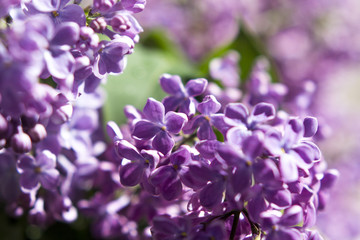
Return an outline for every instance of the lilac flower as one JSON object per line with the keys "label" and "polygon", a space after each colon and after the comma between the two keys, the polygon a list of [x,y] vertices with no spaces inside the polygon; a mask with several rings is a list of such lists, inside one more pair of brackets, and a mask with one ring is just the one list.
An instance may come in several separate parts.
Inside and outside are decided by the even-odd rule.
{"label": "lilac flower", "polygon": [[236,126],[243,125],[249,130],[261,129],[264,125],[262,124],[276,117],[275,116],[275,109],[273,105],[268,103],[259,103],[255,105],[253,110],[250,115],[247,108],[244,104],[240,103],[231,103],[226,106],[224,112],[225,117],[225,121],[229,124]]}
{"label": "lilac flower", "polygon": [[179,177],[181,169],[181,166],[186,164],[191,158],[189,149],[185,146],[181,146],[177,151],[171,154],[169,158],[172,165],[162,166],[158,167],[150,176],[150,181],[155,187],[159,188],[159,192],[167,201],[173,200],[179,197],[182,192],[182,184]]}
{"label": "lilac flower", "polygon": [[187,121],[186,115],[182,113],[177,113],[170,111],[165,114],[165,110],[164,105],[160,102],[156,101],[155,99],[149,98],[143,110],[145,116],[145,120],[140,120],[136,123],[134,127],[133,136],[134,136],[140,139],[146,140],[154,138],[152,142],[153,147],[157,150],[166,155],[174,146],[174,141],[170,134],[170,133],[175,134],[179,133]]}
{"label": "lilac flower", "polygon": [[211,95],[207,95],[200,104],[199,104],[197,108],[201,115],[198,115],[191,119],[187,127],[184,131],[186,133],[192,133],[197,128],[197,135],[200,140],[212,140],[216,139],[216,136],[212,129],[212,125],[219,123],[220,127],[223,132],[227,130],[227,126],[221,120],[223,119],[223,115],[215,114],[221,109],[221,104],[217,101],[215,97]]}
{"label": "lilac flower", "polygon": [[122,72],[126,65],[126,60],[125,55],[131,53],[134,44],[132,40],[125,36],[123,37],[119,37],[111,41],[103,41],[99,43],[97,54],[95,54],[94,75],[99,78],[103,78],[105,74],[118,74]]}
{"label": "lilac flower", "polygon": [[[49,43],[49,51],[44,51],[44,58],[46,62],[47,69],[52,76],[56,79],[60,79],[56,82],[60,85],[66,85],[66,83],[63,83],[65,79],[69,77],[69,75],[73,73],[74,69],[74,59],[70,52],[62,50],[65,46],[69,46],[75,44],[79,37],[79,28],[77,24],[71,23],[64,23],[58,27],[54,35],[51,39]],[[72,86],[69,84],[71,86],[66,86],[69,88]]]}
{"label": "lilac flower", "polygon": [[[6,201],[8,212],[14,216],[28,215],[30,223],[46,227],[55,221],[72,222],[78,217],[77,202],[87,197],[88,193],[95,189],[109,198],[113,198],[121,187],[119,173],[119,166],[122,177],[128,168],[123,159],[124,166],[120,167],[120,157],[109,153],[114,151],[114,147],[107,145],[99,120],[100,108],[105,102],[97,87],[107,74],[121,74],[126,64],[125,55],[131,53],[142,29],[132,14],[139,12],[144,8],[145,1],[126,0],[112,4],[106,12],[96,13],[92,5],[85,11],[78,4],[79,0],[72,4],[67,0],[57,0],[51,1],[35,0],[26,2],[12,1],[1,1],[0,18],[7,28],[0,28],[0,55],[0,158],[7,158],[0,164],[1,178],[4,184],[1,189],[1,198]],[[113,236],[134,236],[136,224],[118,216],[118,209],[108,214],[97,213],[103,217],[98,219],[96,231],[102,230],[101,237],[112,236],[112,230],[106,231],[114,224],[114,233],[118,225],[122,228]],[[90,27],[85,27],[86,20],[90,23],[92,17],[96,19],[92,22],[103,23],[100,33],[109,35],[112,40],[99,42],[99,38]],[[114,140],[122,139],[122,133],[111,123],[108,129]],[[113,26],[117,32],[109,31],[108,26]],[[154,155],[158,155],[158,151],[150,150]],[[154,159],[152,169],[158,161]]]}
{"label": "lilac flower", "polygon": [[269,133],[268,137],[266,141],[267,149],[273,153],[280,156],[280,171],[284,180],[288,182],[295,181],[298,177],[298,168],[302,170],[305,174],[309,174],[308,169],[313,165],[314,161],[320,159],[320,152],[316,145],[312,143],[302,140],[304,133],[303,124],[297,119],[290,119],[285,129],[284,136],[282,136],[275,132]]}
{"label": "lilac flower", "polygon": [[167,215],[160,215],[162,216],[158,216],[154,217],[153,222],[153,226],[151,229],[154,239],[174,239],[172,240],[186,238],[189,236],[190,230],[190,222],[186,219],[179,218],[173,219],[171,218]]}
{"label": "lilac flower", "polygon": [[21,175],[20,180],[21,187],[27,190],[37,189],[41,184],[45,189],[54,191],[56,189],[59,177],[59,172],[55,169],[56,165],[56,159],[55,155],[48,151],[43,151],[35,158],[29,155],[23,155],[18,161],[17,165]]}
{"label": "lilac flower", "polygon": [[264,221],[263,226],[265,229],[269,229],[266,239],[271,240],[289,239],[294,240],[298,240],[302,239],[300,232],[297,230],[290,227],[295,226],[300,223],[301,223],[302,219],[302,208],[297,205],[295,205],[285,210],[283,215],[279,216],[278,213],[280,212],[266,212],[262,213],[263,221]]}
{"label": "lilac flower", "polygon": [[36,0],[31,3],[27,5],[28,10],[27,14],[31,14],[46,13],[52,20],[56,24],[67,22],[72,22],[76,23],[80,26],[85,26],[86,17],[84,11],[80,6],[75,4],[69,4],[68,6],[69,0],[55,0],[50,2],[45,0]]}
{"label": "lilac flower", "polygon": [[199,163],[197,164],[192,164],[188,166],[189,168],[187,172],[183,174],[182,179],[183,183],[194,190],[198,191],[198,195],[194,196],[198,199],[200,205],[208,209],[215,209],[223,200],[223,194],[225,190],[228,181],[225,176],[225,171],[220,171],[221,167],[214,167],[209,165],[205,163]]}
{"label": "lilac flower", "polygon": [[11,139],[11,145],[14,151],[18,153],[24,153],[29,152],[32,148],[32,142],[29,136],[21,130],[18,133],[13,135]]}
{"label": "lilac flower", "polygon": [[[143,150],[139,153],[139,152],[135,147],[125,140],[117,140],[116,143],[116,149],[118,154],[123,157],[127,159],[133,161],[124,165],[120,169],[120,179],[121,183],[125,186],[134,186],[141,182],[144,174],[149,175],[151,170],[154,168],[158,161],[158,157],[155,151],[151,151]],[[146,169],[148,171],[145,173]]]}
{"label": "lilac flower", "polygon": [[164,74],[160,78],[160,84],[163,90],[167,93],[171,95],[163,99],[163,103],[165,107],[165,112],[172,111],[177,111],[182,112],[189,116],[193,116],[196,110],[197,102],[194,97],[202,94],[205,90],[208,82],[204,79],[194,79],[189,81],[184,87],[179,76],[175,75]]}

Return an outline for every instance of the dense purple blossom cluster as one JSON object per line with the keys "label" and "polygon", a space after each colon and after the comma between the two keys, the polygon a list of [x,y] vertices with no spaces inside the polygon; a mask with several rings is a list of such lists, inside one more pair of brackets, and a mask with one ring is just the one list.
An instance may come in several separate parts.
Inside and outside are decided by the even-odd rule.
{"label": "dense purple blossom cluster", "polygon": [[255,104],[230,103],[222,107],[213,95],[206,95],[200,103],[194,98],[204,93],[207,83],[206,79],[192,79],[184,86],[178,76],[165,74],[160,79],[161,86],[170,96],[164,98],[162,102],[149,98],[142,112],[130,107],[126,110],[129,121],[122,136],[119,128],[111,122],[108,126],[109,135],[114,139],[114,150],[120,163],[120,182],[124,187],[142,186],[135,191],[142,202],[141,198],[155,198],[166,204],[152,206],[152,210],[140,214],[151,226],[150,230],[154,239],[280,239],[323,239],[318,233],[309,229],[315,225],[317,211],[325,207],[329,188],[334,184],[338,174],[336,170],[327,170],[319,149],[311,140],[317,130],[317,120],[311,116],[303,119],[291,116],[282,111],[277,113],[273,104],[264,102],[252,92],[243,98],[254,100]]}
{"label": "dense purple blossom cluster", "polygon": [[[160,102],[153,98],[148,99],[142,111],[130,106],[124,108],[128,124],[119,128],[116,123],[110,122],[105,126],[112,143],[106,142],[102,129],[99,113],[104,101],[104,94],[98,86],[111,74],[121,74],[126,66],[126,55],[131,54],[142,29],[133,15],[144,10],[145,0],[94,0],[92,5],[83,8],[79,5],[81,1],[57,0],[8,1],[0,0],[0,181],[0,198],[6,205],[6,210],[12,217],[27,214],[29,223],[45,227],[56,221],[73,222],[81,214],[93,220],[92,234],[98,238],[141,239],[212,239],[315,240],[323,238],[313,229],[318,211],[325,207],[329,192],[338,175],[337,170],[328,170],[319,149],[312,140],[318,128],[317,118],[292,116],[281,109],[288,89],[285,85],[272,83],[264,60],[257,61],[245,86],[240,87],[237,52],[231,52],[223,58],[215,59],[210,63],[210,75],[217,83],[201,78],[190,80],[184,85],[179,76],[167,74],[161,75],[160,86],[169,95]],[[220,8],[218,18],[211,27],[222,29],[221,19],[230,17]],[[213,2],[202,7],[206,9],[215,6]],[[200,56],[191,48],[194,59]]]}
{"label": "dense purple blossom cluster", "polygon": [[[0,1],[0,144],[1,172],[0,176],[2,180],[0,198],[6,203],[8,212],[14,216],[19,216],[28,211],[30,223],[44,226],[56,220],[69,222],[77,219],[78,211],[74,203],[83,198],[82,193],[89,190],[87,183],[87,177],[101,167],[96,157],[105,150],[105,144],[99,123],[99,110],[104,102],[104,93],[97,86],[105,81],[108,75],[122,73],[126,65],[126,55],[131,54],[142,29],[133,15],[144,10],[145,1],[141,0],[103,1],[99,0],[84,8],[79,5],[81,1],[56,0],[52,1],[43,0],[25,1]],[[106,40],[100,40],[99,36]]]}

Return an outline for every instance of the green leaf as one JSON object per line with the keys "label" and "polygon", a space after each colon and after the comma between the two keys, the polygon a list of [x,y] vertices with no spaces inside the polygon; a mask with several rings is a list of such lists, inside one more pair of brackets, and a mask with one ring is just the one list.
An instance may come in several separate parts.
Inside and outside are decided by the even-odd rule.
{"label": "green leaf", "polygon": [[183,58],[158,49],[156,50],[144,48],[139,44],[135,46],[135,51],[132,55],[128,56],[128,64],[123,74],[116,76],[109,76],[107,82],[104,87],[107,93],[107,99],[103,110],[105,122],[112,120],[118,123],[125,123],[126,120],[123,111],[124,105],[132,105],[141,110],[146,102],[147,98],[152,97],[160,101],[165,95],[159,84],[159,78],[163,73],[176,74],[180,75],[185,74],[189,74],[194,71],[192,66]]}

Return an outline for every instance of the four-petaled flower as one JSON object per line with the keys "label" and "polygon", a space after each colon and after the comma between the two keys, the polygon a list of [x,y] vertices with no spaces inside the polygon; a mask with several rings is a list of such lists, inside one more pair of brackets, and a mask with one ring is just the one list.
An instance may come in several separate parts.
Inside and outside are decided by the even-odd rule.
{"label": "four-petaled flower", "polygon": [[23,189],[31,191],[40,187],[40,185],[46,189],[52,191],[56,190],[57,185],[59,177],[59,173],[56,167],[56,158],[54,154],[47,150],[39,153],[35,158],[30,155],[24,155],[19,159],[17,164],[20,174],[20,184]]}

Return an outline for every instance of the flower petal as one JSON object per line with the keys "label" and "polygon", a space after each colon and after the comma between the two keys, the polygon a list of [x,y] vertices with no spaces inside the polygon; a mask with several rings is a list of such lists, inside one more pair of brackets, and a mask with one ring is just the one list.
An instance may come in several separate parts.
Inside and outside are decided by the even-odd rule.
{"label": "flower petal", "polygon": [[165,116],[165,123],[167,131],[168,131],[171,133],[175,134],[179,133],[187,121],[187,116],[183,113],[177,113],[170,111]]}
{"label": "flower petal", "polygon": [[80,30],[79,25],[73,22],[67,22],[58,26],[55,35],[49,44],[54,45],[71,45],[75,44],[78,40],[79,38]]}
{"label": "flower petal", "polygon": [[275,117],[275,108],[272,104],[266,103],[259,103],[257,104],[256,104],[252,112],[252,122],[261,123],[269,120]]}
{"label": "flower petal", "polygon": [[244,104],[240,103],[229,103],[225,108],[224,113],[226,117],[232,119],[230,120],[235,120],[234,122],[235,124],[233,125],[237,125],[237,123],[236,121],[240,122],[246,125],[247,123],[247,119],[249,115],[249,112],[247,108]]}
{"label": "flower petal", "polygon": [[40,184],[39,181],[38,176],[39,175],[32,171],[26,171],[22,173],[20,177],[20,183],[21,187],[22,187],[27,190],[32,190],[38,188]]}
{"label": "flower petal", "polygon": [[134,186],[138,184],[142,178],[144,171],[144,166],[143,164],[138,162],[133,162],[135,163],[129,163],[125,165],[120,168],[120,181],[122,185],[127,186]]}
{"label": "flower petal", "polygon": [[154,148],[165,155],[170,152],[170,151],[173,147],[175,143],[173,139],[168,133],[164,131],[159,131],[161,132],[158,132],[153,140],[152,145]]}
{"label": "flower petal", "polygon": [[35,168],[35,160],[32,156],[28,155],[22,155],[18,161],[17,166],[19,169],[24,170],[31,170]]}
{"label": "flower petal", "polygon": [[39,179],[39,180],[41,184],[45,189],[55,191],[56,189],[59,178],[59,172],[55,169],[50,169],[40,174]]}
{"label": "flower petal", "polygon": [[298,176],[298,171],[296,161],[294,157],[288,154],[282,154],[280,157],[280,162],[279,166],[283,181],[288,182],[293,182],[297,180],[298,180],[299,174]]}
{"label": "flower petal", "polygon": [[164,105],[160,102],[152,98],[149,98],[147,101],[146,105],[144,107],[143,112],[146,118],[147,119],[155,123],[163,123],[164,121],[165,109]]}
{"label": "flower petal", "polygon": [[213,114],[219,111],[221,107],[221,105],[213,95],[207,95],[203,100],[198,106],[197,108],[199,112],[205,115],[208,115]]}
{"label": "flower petal", "polygon": [[186,92],[187,90],[188,95],[193,97],[201,95],[205,90],[207,86],[207,80],[203,78],[197,78],[199,79],[195,79],[188,81],[186,85],[185,86]]}
{"label": "flower petal", "polygon": [[143,158],[138,151],[137,148],[127,141],[125,140],[120,140],[115,143],[115,148],[117,152],[120,156],[130,160],[137,161],[139,161],[143,159]]}
{"label": "flower petal", "polygon": [[163,90],[167,93],[171,95],[178,95],[176,94],[184,95],[184,87],[181,80],[180,76],[176,75],[164,74],[160,77],[160,84]]}
{"label": "flower petal", "polygon": [[223,193],[225,189],[224,188],[224,182],[220,181],[215,181],[217,182],[213,182],[205,186],[201,191],[199,196],[201,205],[207,208],[211,208],[210,209],[214,207],[222,202]]}
{"label": "flower petal", "polygon": [[132,135],[140,139],[146,140],[150,139],[156,135],[161,129],[160,127],[149,121],[145,120],[140,120],[135,124],[134,129]]}

